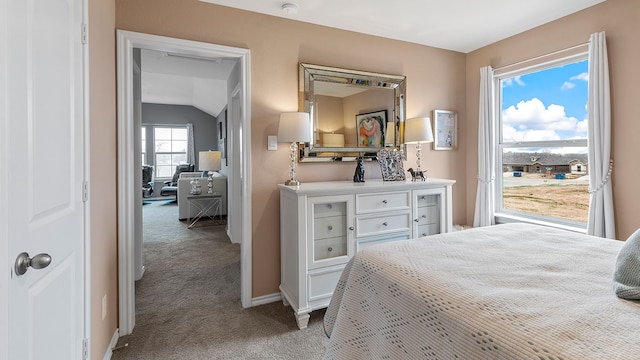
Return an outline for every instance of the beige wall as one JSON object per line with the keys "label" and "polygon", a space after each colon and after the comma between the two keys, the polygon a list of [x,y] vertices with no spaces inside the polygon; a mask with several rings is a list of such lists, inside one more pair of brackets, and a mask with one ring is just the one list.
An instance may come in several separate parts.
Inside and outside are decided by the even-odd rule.
{"label": "beige wall", "polygon": [[640,33],[640,2],[636,0],[609,0],[601,4],[467,54],[466,70],[467,76],[466,95],[468,117],[466,125],[467,129],[467,178],[471,180],[466,183],[466,215],[467,223],[472,223],[476,192],[477,154],[472,149],[477,147],[477,130],[479,86],[479,68],[489,65],[496,68],[587,42],[591,33],[606,31],[609,60],[612,112],[612,156],[615,162],[612,182],[613,186],[617,234],[618,239],[625,239],[640,226],[640,192],[637,185],[640,174],[638,159],[640,152],[640,143],[637,139],[640,132],[640,121],[638,121],[638,85],[640,81],[640,72],[637,61],[640,57],[640,43],[637,38]]}
{"label": "beige wall", "polygon": [[[115,1],[89,0],[89,11],[90,111],[90,122],[91,170],[90,174],[91,192],[91,287],[90,291],[91,301],[91,359],[102,359],[117,326],[118,319],[117,284],[117,236],[116,203],[116,121],[115,26]],[[102,321],[102,297],[107,294],[107,317]]]}
{"label": "beige wall", "polygon": [[[297,87],[298,62],[302,62],[403,75],[407,76],[407,116],[426,116],[435,108],[459,112],[461,147],[456,151],[440,152],[424,150],[423,164],[431,177],[452,178],[459,181],[454,187],[454,222],[464,222],[466,205],[465,190],[465,133],[466,129],[465,98],[465,58],[464,54],[323,27],[214,5],[194,0],[116,0],[116,27],[121,29],[251,49],[252,163],[253,182],[252,187],[253,297],[276,293],[280,280],[279,223],[279,201],[277,185],[288,177],[288,146],[281,143],[277,151],[266,151],[267,135],[276,135],[280,112],[297,111],[298,97]],[[299,179],[304,182],[327,180],[347,180],[353,177],[354,164],[301,164],[298,168]],[[366,170],[366,177],[380,177],[379,167],[371,163]],[[415,163],[415,154],[410,152],[409,162]]]}
{"label": "beige wall", "polygon": [[[640,192],[636,190],[635,181],[640,175],[636,154],[640,153],[640,142],[635,140],[640,130],[635,107],[637,100],[635,85],[640,82],[636,63],[640,55],[640,43],[635,40],[640,31],[640,3],[635,0],[613,0],[478,50],[467,55],[246,12],[190,0],[122,0],[106,1],[90,0],[91,125],[92,241],[92,359],[101,358],[117,325],[116,146],[115,47],[114,23],[116,28],[251,49],[252,67],[252,169],[254,177],[252,190],[253,238],[253,297],[276,292],[279,281],[279,203],[276,185],[288,177],[287,146],[281,143],[277,152],[266,152],[266,135],[276,135],[280,111],[297,111],[297,62],[303,62],[407,75],[407,116],[425,116],[435,108],[457,111],[459,116],[459,149],[455,151],[424,151],[423,162],[431,177],[451,178],[457,180],[454,190],[454,222],[462,224],[472,222],[475,199],[477,164],[476,158],[479,68],[486,65],[498,67],[588,41],[590,33],[605,30],[607,34],[611,72],[613,119],[613,156],[617,164],[613,180],[619,238],[625,238],[640,225]],[[347,180],[352,177],[354,164],[302,164],[297,168],[301,181]],[[108,316],[101,320],[101,300],[105,293],[108,297]],[[379,177],[379,168],[368,165],[366,177]],[[408,165],[415,163],[415,155],[410,150]]]}

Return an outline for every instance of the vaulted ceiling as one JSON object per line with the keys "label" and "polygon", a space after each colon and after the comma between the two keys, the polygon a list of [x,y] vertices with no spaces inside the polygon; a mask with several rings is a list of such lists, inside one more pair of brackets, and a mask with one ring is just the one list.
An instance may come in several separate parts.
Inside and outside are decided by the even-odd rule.
{"label": "vaulted ceiling", "polygon": [[191,105],[213,116],[217,116],[227,104],[227,80],[237,60],[225,59],[202,59],[190,57],[186,57],[176,54],[142,49],[141,54],[142,86],[142,101],[148,103],[179,105]]}

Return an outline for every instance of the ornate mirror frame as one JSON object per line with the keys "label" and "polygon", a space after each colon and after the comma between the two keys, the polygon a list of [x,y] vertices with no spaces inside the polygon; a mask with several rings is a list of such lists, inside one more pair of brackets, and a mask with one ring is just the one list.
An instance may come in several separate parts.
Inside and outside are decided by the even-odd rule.
{"label": "ornate mirror frame", "polygon": [[[359,157],[364,157],[366,161],[375,159],[378,151],[385,147],[398,150],[404,141],[404,125],[406,110],[406,76],[368,72],[318,65],[299,63],[299,111],[310,113],[311,129],[311,141],[301,145],[299,161],[304,162],[353,161]],[[344,116],[343,122],[352,121],[348,118],[353,117],[353,134],[344,143],[348,146],[328,147],[322,147],[320,139],[321,135],[326,134],[319,126],[319,105],[318,101],[322,91],[332,91],[332,88],[348,89],[356,93],[362,92],[361,97],[365,99],[365,92],[373,90],[384,96],[386,103],[386,90],[389,94],[387,104],[376,104],[376,100],[370,100],[373,104],[368,107],[357,108],[353,114],[348,114]],[[384,145],[362,145],[357,143],[356,136],[356,116],[374,112],[383,109],[387,111],[383,134],[391,135],[384,140]],[[395,127],[392,132],[389,126]]]}

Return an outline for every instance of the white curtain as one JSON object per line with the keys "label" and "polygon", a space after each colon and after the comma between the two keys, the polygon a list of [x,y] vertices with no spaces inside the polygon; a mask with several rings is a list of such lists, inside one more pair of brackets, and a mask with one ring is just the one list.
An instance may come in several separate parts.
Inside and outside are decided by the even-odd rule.
{"label": "white curtain", "polygon": [[589,45],[589,83],[588,106],[588,130],[589,134],[588,149],[588,160],[590,188],[589,187],[590,199],[589,214],[587,228],[587,234],[614,239],[615,235],[615,230],[612,185],[610,181],[613,164],[610,156],[611,138],[611,116],[608,61],[605,32],[591,34]]}
{"label": "white curtain", "polygon": [[192,123],[188,123],[186,124],[187,130],[187,163],[190,164],[194,164],[195,166],[195,157],[194,142],[193,125]]}
{"label": "white curtain", "polygon": [[479,110],[478,151],[478,180],[476,201],[473,227],[486,226],[495,224],[494,214],[495,204],[495,142],[494,119],[494,88],[493,69],[489,66],[480,69],[481,74],[480,87]]}

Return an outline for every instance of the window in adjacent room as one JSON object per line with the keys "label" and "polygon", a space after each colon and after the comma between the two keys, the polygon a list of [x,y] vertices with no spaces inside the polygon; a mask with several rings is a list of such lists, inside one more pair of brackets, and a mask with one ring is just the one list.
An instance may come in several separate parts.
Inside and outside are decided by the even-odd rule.
{"label": "window in adjacent room", "polygon": [[497,150],[497,175],[496,208],[498,215],[523,217],[529,219],[584,227],[588,218],[589,196],[587,133],[588,63],[586,53],[520,70],[496,75],[496,87],[499,115]]}
{"label": "window in adjacent room", "polygon": [[143,126],[141,128],[141,160],[142,160],[141,164],[145,165],[147,164],[146,159],[146,128],[147,127]]}
{"label": "window in adjacent room", "polygon": [[154,150],[156,178],[171,178],[178,164],[187,162],[187,129],[185,126],[179,127],[162,127],[156,126],[154,129]]}

